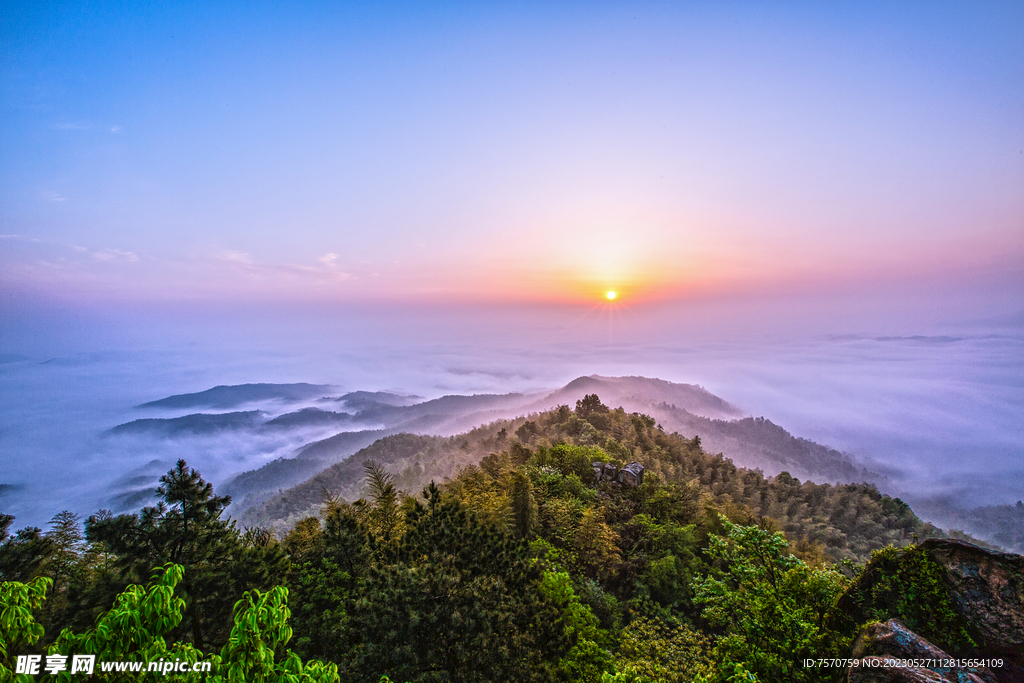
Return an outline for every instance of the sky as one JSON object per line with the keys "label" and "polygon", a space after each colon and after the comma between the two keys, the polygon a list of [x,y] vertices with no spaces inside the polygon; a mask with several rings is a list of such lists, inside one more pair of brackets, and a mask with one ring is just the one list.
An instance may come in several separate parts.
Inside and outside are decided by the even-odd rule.
{"label": "sky", "polygon": [[0,295],[8,316],[115,305],[147,309],[184,303],[223,306],[381,305],[635,307],[818,297],[940,308],[955,299],[959,315],[1014,312],[1024,298],[1024,4],[1018,2],[784,3],[224,3],[4,2],[0,18]]}
{"label": "sky", "polygon": [[702,385],[748,412],[863,459],[876,471],[899,472],[905,490],[981,505],[1019,500],[1024,444],[1024,2],[461,2],[427,3],[31,2],[0,0],[0,495],[0,507],[41,526],[58,509],[93,512],[116,476],[187,455],[219,485],[231,473],[292,452],[292,443],[116,444],[104,435],[143,402],[223,384],[302,381],[360,390],[400,390],[424,396],[551,389],[584,374],[641,375]]}

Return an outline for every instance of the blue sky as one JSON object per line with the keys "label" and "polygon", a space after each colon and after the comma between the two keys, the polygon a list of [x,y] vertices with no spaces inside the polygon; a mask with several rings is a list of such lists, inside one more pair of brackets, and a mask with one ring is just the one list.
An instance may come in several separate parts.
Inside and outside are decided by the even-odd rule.
{"label": "blue sky", "polygon": [[626,301],[862,286],[981,288],[986,292],[1019,294],[1024,262],[1024,5],[1017,3],[805,3],[463,4],[45,3],[6,2],[0,23],[0,234],[0,284],[11,297],[75,300],[198,298],[216,300],[459,300],[584,301],[616,288]]}

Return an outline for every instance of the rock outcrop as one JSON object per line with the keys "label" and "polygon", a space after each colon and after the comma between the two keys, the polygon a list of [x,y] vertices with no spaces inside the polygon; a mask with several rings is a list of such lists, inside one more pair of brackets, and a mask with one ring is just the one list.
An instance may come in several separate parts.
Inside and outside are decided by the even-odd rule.
{"label": "rock outcrop", "polygon": [[593,462],[592,466],[596,482],[617,482],[626,486],[639,486],[642,482],[645,468],[639,462],[632,462],[622,467],[621,469],[611,463]]}
{"label": "rock outcrop", "polygon": [[[854,644],[852,656],[859,661],[859,665],[850,669],[848,680],[852,683],[939,681],[951,683],[999,683],[993,671],[978,667],[960,667],[942,666],[952,659],[950,655],[909,629],[899,619],[892,619],[886,622],[873,624],[865,628]],[[908,661],[922,664],[919,666],[901,666]]]}
{"label": "rock outcrop", "polygon": [[928,555],[944,572],[943,578],[955,608],[964,620],[979,649],[992,654],[1018,658],[1024,657],[1024,556],[990,551],[968,543],[949,539],[928,539],[921,545]]}
{"label": "rock outcrop", "polygon": [[638,462],[634,462],[623,466],[619,472],[618,478],[621,483],[628,486],[638,486],[642,484],[643,476],[645,468]]}
{"label": "rock outcrop", "polygon": [[618,481],[619,468],[611,463],[593,462],[592,465],[594,472],[596,481]]}
{"label": "rock outcrop", "polygon": [[[913,631],[897,618],[871,624],[863,630],[855,643],[852,655],[858,664],[848,669],[848,682],[860,683],[947,681],[951,683],[1024,683],[1024,556],[991,551],[965,542],[949,539],[928,539],[918,547],[939,570],[942,586],[950,604],[976,646],[955,652],[946,652]],[[986,667],[942,666],[942,660],[994,660],[1002,665]],[[894,660],[908,660],[921,666],[893,666]]]}

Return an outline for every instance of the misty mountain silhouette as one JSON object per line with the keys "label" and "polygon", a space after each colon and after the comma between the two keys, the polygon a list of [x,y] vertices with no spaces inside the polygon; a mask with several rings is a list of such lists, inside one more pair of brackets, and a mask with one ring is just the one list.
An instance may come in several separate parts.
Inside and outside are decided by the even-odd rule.
{"label": "misty mountain silhouette", "polygon": [[331,392],[333,387],[329,385],[315,385],[306,383],[284,384],[272,384],[260,383],[228,386],[222,385],[197,393],[175,395],[162,399],[141,404],[138,408],[186,408],[203,407],[217,409],[226,409],[257,401],[278,400],[284,402],[294,402],[321,397]]}
{"label": "misty mountain silhouette", "polygon": [[[688,439],[698,435],[705,450],[730,458],[737,466],[760,470],[769,477],[785,471],[800,479],[834,483],[870,482],[889,488],[887,475],[865,469],[851,457],[832,448],[794,435],[766,418],[750,416],[736,406],[698,386],[644,377],[609,377],[594,375],[579,377],[557,389],[532,393],[449,395],[432,399],[384,391],[354,391],[339,396],[332,385],[298,384],[251,384],[217,387],[197,393],[176,395],[144,404],[139,408],[186,409],[200,406],[215,411],[246,405],[246,411],[197,413],[165,418],[142,418],[109,429],[109,437],[156,438],[173,442],[174,438],[217,438],[227,434],[245,448],[246,438],[272,437],[300,445],[290,454],[220,482],[219,489],[233,496],[232,515],[244,519],[279,493],[316,479],[322,472],[352,458],[335,476],[355,477],[350,484],[357,487],[362,460],[374,449],[402,443],[385,439],[403,434],[445,439],[500,420],[520,419],[564,405],[572,407],[587,394],[597,394],[608,407],[649,415],[668,432],[677,432]],[[1018,535],[1005,536],[1003,517],[1019,515],[1020,510],[972,511],[937,503],[927,508],[936,519],[951,520],[1018,548]],[[157,483],[154,475],[151,484],[121,482],[111,493],[111,503],[123,508],[138,504]]]}
{"label": "misty mountain silhouette", "polygon": [[586,394],[598,394],[605,404],[614,407],[621,406],[632,412],[627,404],[648,406],[663,403],[674,405],[692,414],[714,419],[731,419],[746,416],[744,411],[696,385],[674,383],[663,380],[636,376],[620,377],[607,377],[593,375],[580,377],[532,404],[527,407],[536,410],[544,410],[561,404],[572,405]]}
{"label": "misty mountain silhouette", "polygon": [[316,408],[305,408],[298,411],[284,414],[269,420],[265,423],[265,427],[292,428],[306,426],[334,425],[339,426],[353,424],[354,416],[349,413],[326,411]]}
{"label": "misty mountain silhouette", "polygon": [[213,414],[198,413],[176,418],[148,418],[135,420],[112,428],[109,433],[114,434],[126,434],[153,433],[166,437],[187,433],[194,434],[207,434],[218,431],[244,429],[256,427],[263,424],[263,412],[256,410],[252,411]]}
{"label": "misty mountain silhouette", "polygon": [[334,400],[344,403],[347,409],[356,411],[377,405],[396,406],[403,406],[412,405],[422,401],[423,397],[412,395],[403,395],[381,391],[375,392],[357,391],[348,393]]}
{"label": "misty mountain silhouette", "polygon": [[[338,396],[329,395],[332,386],[307,384],[252,384],[218,387],[202,392],[167,397],[141,406],[169,408],[203,405],[218,408],[257,402],[263,411],[187,415],[181,417],[140,419],[113,428],[111,434],[195,435],[234,429],[241,436],[254,430],[273,430],[300,438],[311,429],[336,429],[341,432],[328,438],[317,438],[296,449],[290,457],[282,457],[232,478],[223,485],[234,497],[239,511],[262,501],[279,490],[298,484],[321,470],[347,458],[383,437],[404,432],[432,436],[453,436],[494,421],[529,415],[563,405],[572,406],[587,394],[597,394],[606,405],[653,416],[667,431],[676,431],[687,437],[698,436],[709,451],[722,453],[741,466],[760,469],[770,476],[785,470],[797,477],[849,482],[885,479],[859,467],[847,456],[829,447],[795,436],[767,420],[749,417],[738,407],[698,386],[642,377],[608,377],[593,375],[579,377],[553,391],[532,393],[449,395],[429,400],[397,393],[357,391]],[[339,406],[344,412],[311,406],[275,415],[268,405],[300,401]]]}

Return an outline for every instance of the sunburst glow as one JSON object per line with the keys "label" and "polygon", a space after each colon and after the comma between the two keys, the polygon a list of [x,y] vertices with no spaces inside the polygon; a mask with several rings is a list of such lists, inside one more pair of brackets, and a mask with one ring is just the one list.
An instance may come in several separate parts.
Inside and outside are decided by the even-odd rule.
{"label": "sunburst glow", "polygon": [[609,291],[605,294],[608,300],[613,300],[615,299],[617,295],[615,291]]}

